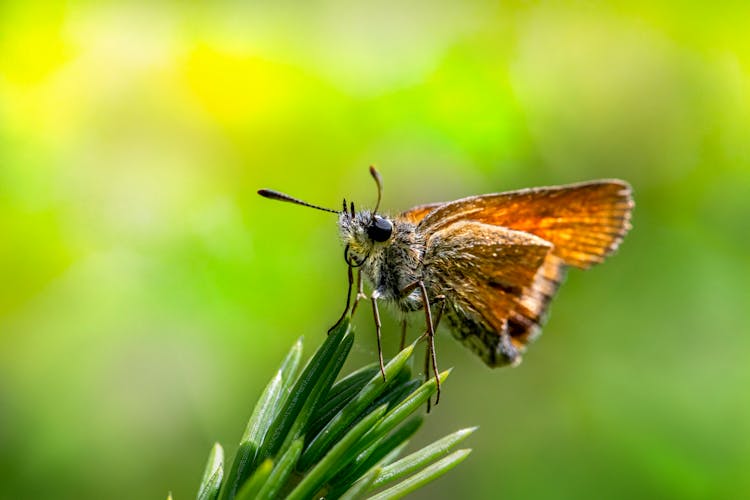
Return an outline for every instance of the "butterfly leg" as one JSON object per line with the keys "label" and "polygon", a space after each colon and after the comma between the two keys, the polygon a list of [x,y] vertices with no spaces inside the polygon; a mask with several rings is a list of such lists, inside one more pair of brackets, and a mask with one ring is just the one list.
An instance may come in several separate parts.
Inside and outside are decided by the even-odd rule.
{"label": "butterfly leg", "polygon": [[348,285],[346,299],[346,303],[345,308],[341,315],[337,321],[333,326],[328,329],[328,334],[330,334],[335,328],[339,326],[346,316],[349,310],[351,299],[351,294],[353,283],[353,273],[352,266],[348,266]]}
{"label": "butterfly leg", "polygon": [[[424,364],[424,370],[425,382],[429,380],[430,376],[430,364],[431,358],[430,354],[431,350],[430,350],[429,346],[425,349]],[[431,397],[428,397],[426,405],[426,412],[429,413],[431,409]]]}
{"label": "butterfly leg", "polygon": [[[433,301],[433,305],[439,305],[439,309],[437,311],[433,325],[433,332],[436,332],[440,323],[445,306],[445,302],[446,298],[445,295],[440,295],[435,297]],[[429,360],[429,349],[426,353],[425,368],[425,375],[428,375],[430,365]],[[429,337],[429,331],[425,331],[422,338]]]}
{"label": "butterfly leg", "polygon": [[[431,362],[432,367],[436,380],[437,386],[435,406],[439,403],[440,395],[440,382],[438,374],[435,348],[434,343],[434,334],[437,330],[444,310],[446,297],[443,295],[437,295],[433,301],[433,305],[438,305],[437,313],[436,313],[433,325],[433,335],[429,337],[429,331],[424,334],[428,335],[429,345],[425,352],[425,377],[430,378],[428,377]],[[431,398],[428,398],[427,405],[427,412],[429,413],[431,406]]]}
{"label": "butterfly leg", "polygon": [[373,313],[376,329],[378,352],[380,369],[384,383],[386,380],[386,375],[384,369],[384,364],[382,348],[381,341],[381,329],[382,325],[377,304],[377,299],[374,294],[370,298],[372,306]]}
{"label": "butterfly leg", "polygon": [[434,298],[433,303],[439,305],[439,308],[435,317],[435,321],[434,323],[433,330],[436,332],[440,323],[445,308],[445,304],[446,296],[444,295],[439,295]]}
{"label": "butterfly leg", "polygon": [[407,322],[406,318],[404,318],[401,323],[401,337],[399,351],[403,350],[405,346],[407,327]]}
{"label": "butterfly leg", "polygon": [[[425,313],[427,331],[425,333],[428,343],[427,357],[428,355],[430,360],[426,360],[425,367],[425,376],[427,377],[429,373],[429,365],[431,364],[436,383],[436,406],[439,401],[441,389],[436,357],[434,341],[435,327],[433,320],[430,303],[425,285],[423,281],[419,280],[405,287],[400,293],[403,298],[414,290],[419,288]],[[439,315],[442,316],[442,307]],[[428,400],[428,411],[430,404]],[[444,304],[444,296],[442,301]]]}
{"label": "butterfly leg", "polygon": [[352,308],[351,315],[353,317],[359,303],[360,299],[365,299],[368,297],[364,294],[363,287],[363,283],[361,271],[358,270],[357,275],[357,294]]}

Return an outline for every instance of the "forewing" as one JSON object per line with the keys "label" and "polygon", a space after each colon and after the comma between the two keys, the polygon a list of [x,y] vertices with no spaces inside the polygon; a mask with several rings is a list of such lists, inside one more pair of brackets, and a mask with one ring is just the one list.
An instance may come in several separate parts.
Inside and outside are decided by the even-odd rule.
{"label": "forewing", "polygon": [[400,217],[416,225],[417,224],[424,219],[424,217],[434,210],[441,206],[445,204],[444,202],[439,202],[435,203],[432,203],[421,205],[416,206],[400,214]]}
{"label": "forewing", "polygon": [[551,244],[532,234],[473,221],[460,221],[442,228],[429,237],[423,261],[426,278],[432,291],[445,294],[449,302],[467,313],[467,317],[498,334],[508,327],[508,321],[529,326],[536,325],[547,303],[539,301],[542,294],[551,297],[556,288],[552,287],[535,293],[535,284],[540,281],[539,274],[551,250]]}
{"label": "forewing", "polygon": [[560,258],[566,264],[582,268],[587,268],[602,261],[615,250],[630,227],[630,218],[633,205],[630,186],[622,180],[604,180],[577,184],[529,189],[470,197],[443,204],[424,214],[417,230],[428,235],[465,219],[508,228],[533,234],[553,244],[552,254]]}

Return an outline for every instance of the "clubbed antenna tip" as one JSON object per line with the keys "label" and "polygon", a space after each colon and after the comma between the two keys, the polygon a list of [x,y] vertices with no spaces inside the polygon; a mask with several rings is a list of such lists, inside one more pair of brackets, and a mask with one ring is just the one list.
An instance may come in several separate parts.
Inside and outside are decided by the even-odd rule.
{"label": "clubbed antenna tip", "polygon": [[292,203],[303,206],[327,212],[339,214],[341,212],[326,208],[308,203],[283,193],[274,190],[266,189],[261,189],[256,193],[266,198]]}

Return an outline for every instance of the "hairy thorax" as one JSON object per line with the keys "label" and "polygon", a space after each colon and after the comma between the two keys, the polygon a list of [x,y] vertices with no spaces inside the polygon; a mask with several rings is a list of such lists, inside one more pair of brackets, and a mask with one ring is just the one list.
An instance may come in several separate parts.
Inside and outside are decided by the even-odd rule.
{"label": "hairy thorax", "polygon": [[413,290],[402,297],[402,291],[422,278],[422,261],[425,245],[416,232],[413,224],[405,222],[395,222],[394,237],[388,242],[376,246],[370,258],[363,267],[364,274],[374,289],[377,295],[384,300],[395,302],[402,311],[412,311],[421,308],[422,304],[419,290]]}

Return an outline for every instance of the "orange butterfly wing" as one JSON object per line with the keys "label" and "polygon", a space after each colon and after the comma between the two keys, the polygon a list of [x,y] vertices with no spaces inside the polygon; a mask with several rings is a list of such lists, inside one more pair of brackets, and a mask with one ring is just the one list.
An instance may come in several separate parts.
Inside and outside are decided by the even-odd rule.
{"label": "orange butterfly wing", "polygon": [[531,233],[553,244],[552,254],[561,258],[564,263],[584,269],[601,262],[616,249],[629,229],[633,203],[630,186],[622,180],[603,180],[562,186],[536,188],[470,197],[442,204],[422,205],[404,213],[405,217],[419,224],[417,230],[425,234],[429,234],[458,221],[471,220]]}
{"label": "orange butterfly wing", "polygon": [[435,202],[437,203],[432,203],[416,206],[400,214],[399,218],[407,221],[412,223],[416,225],[427,215],[434,210],[439,207],[446,204],[443,202]]}
{"label": "orange butterfly wing", "polygon": [[[404,212],[401,217],[413,223],[426,238],[425,271],[434,290],[445,290],[452,306],[447,316],[453,325],[453,334],[491,366],[517,363],[527,343],[538,334],[549,304],[564,277],[567,264],[586,269],[602,261],[615,250],[629,229],[633,203],[630,186],[620,180],[605,180],[577,184],[529,189],[470,197],[450,202],[421,205]],[[511,347],[503,346],[504,338],[510,338]]]}
{"label": "orange butterfly wing", "polygon": [[[427,240],[424,258],[425,280],[431,290],[442,290],[448,301],[447,317],[453,325],[453,334],[482,358],[490,367],[517,362],[529,336],[538,329],[549,301],[556,291],[561,275],[560,260],[550,254],[552,244],[532,234],[474,221],[460,221],[442,228],[431,234]],[[506,336],[505,341],[513,343],[517,352],[504,354],[497,348]]]}

